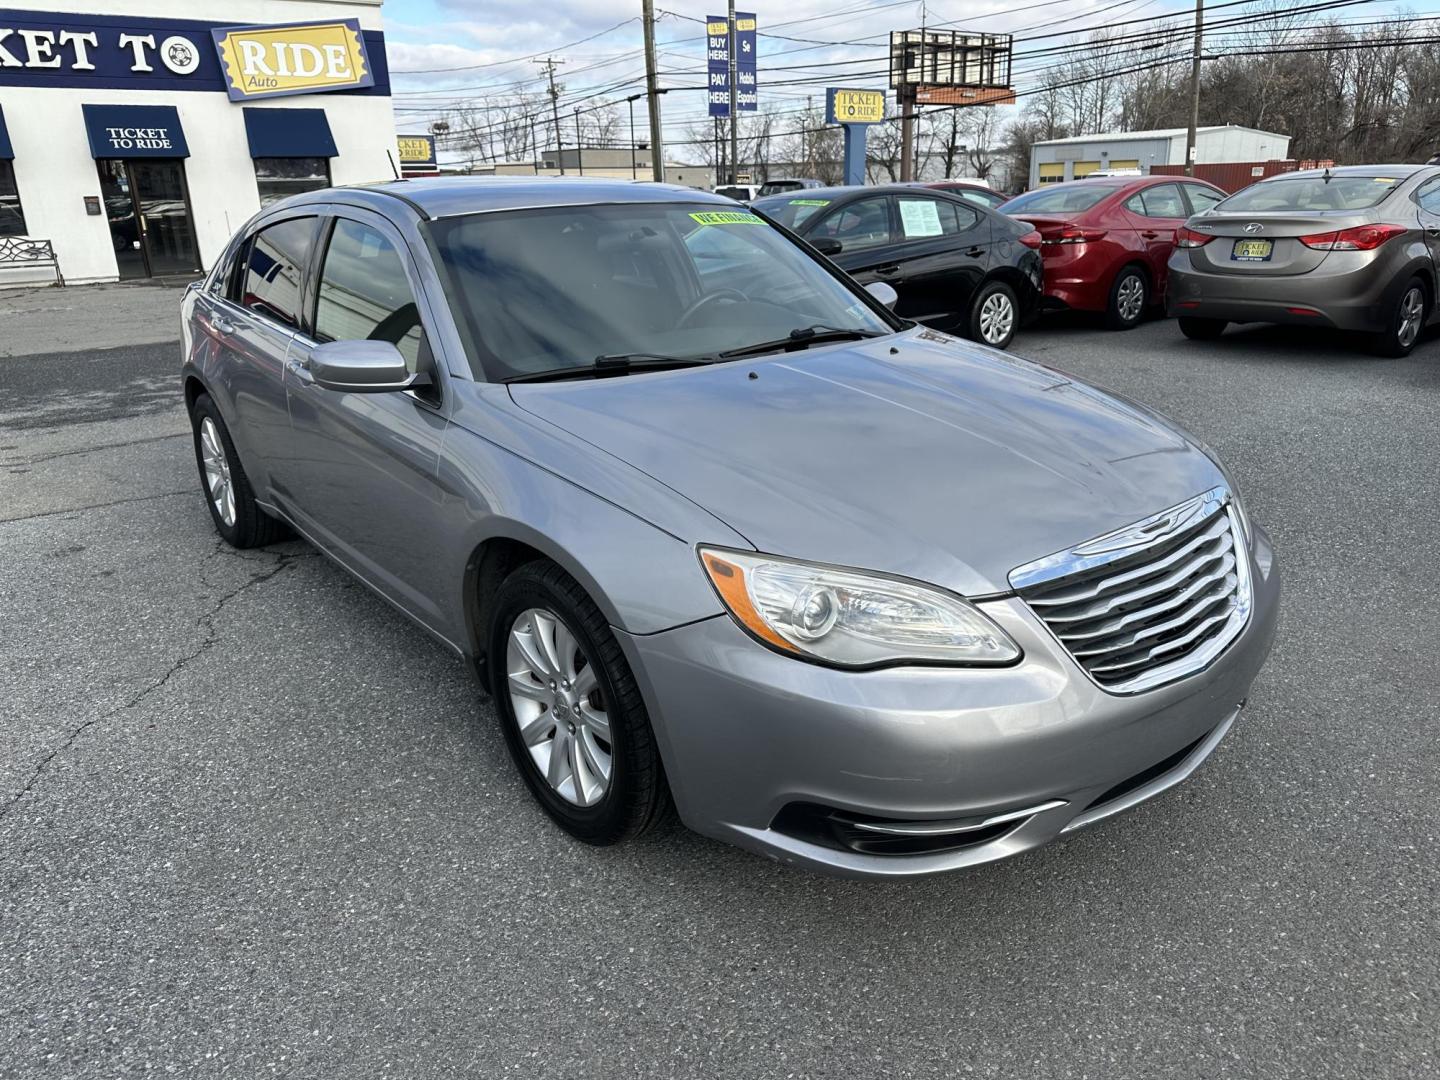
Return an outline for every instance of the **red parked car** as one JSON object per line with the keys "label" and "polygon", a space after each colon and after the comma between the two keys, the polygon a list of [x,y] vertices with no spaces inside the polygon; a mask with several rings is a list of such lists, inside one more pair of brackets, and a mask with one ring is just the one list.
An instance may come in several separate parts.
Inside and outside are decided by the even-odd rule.
{"label": "red parked car", "polygon": [[1148,176],[1094,178],[1046,185],[1004,203],[999,211],[1032,224],[1041,233],[1044,270],[1044,307],[1103,312],[1112,329],[1130,329],[1139,323],[1148,307],[1163,305],[1167,280],[1167,266],[1177,231],[1189,216],[1207,209],[1227,196],[1224,191],[1206,182],[1182,177]]}

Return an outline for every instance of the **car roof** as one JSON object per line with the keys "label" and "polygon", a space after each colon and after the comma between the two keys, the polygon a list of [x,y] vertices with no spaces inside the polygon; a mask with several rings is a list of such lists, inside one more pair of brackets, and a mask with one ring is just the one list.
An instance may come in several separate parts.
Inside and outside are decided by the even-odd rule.
{"label": "car roof", "polygon": [[676,185],[589,177],[492,177],[460,176],[419,179],[324,189],[307,193],[286,203],[358,202],[384,210],[393,210],[396,198],[423,216],[431,219],[480,212],[526,208],[621,203],[709,203],[733,209],[733,200],[711,192]]}
{"label": "car roof", "polygon": [[[941,196],[948,194],[944,189],[916,182],[895,182],[876,185],[860,185],[834,186],[805,189],[802,197],[807,199],[824,198],[835,201],[853,196],[893,193],[897,194],[916,195],[917,189]],[[797,192],[784,192],[767,196],[757,201],[757,205],[764,203],[776,203],[795,196]]]}
{"label": "car roof", "polygon": [[1343,176],[1382,177],[1401,179],[1410,177],[1420,172],[1434,169],[1434,166],[1418,164],[1380,164],[1376,165],[1359,165],[1309,169],[1282,173],[1266,178],[1263,182],[1285,179],[1319,177],[1327,174],[1333,177]]}

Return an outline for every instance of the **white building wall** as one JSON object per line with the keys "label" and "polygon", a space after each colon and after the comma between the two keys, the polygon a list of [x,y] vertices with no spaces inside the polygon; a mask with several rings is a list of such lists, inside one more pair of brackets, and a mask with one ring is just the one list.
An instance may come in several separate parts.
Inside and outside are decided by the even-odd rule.
{"label": "white building wall", "polygon": [[[207,270],[235,230],[260,208],[258,190],[241,108],[323,108],[339,154],[330,160],[333,183],[345,185],[394,178],[390,155],[397,151],[391,97],[372,94],[318,93],[247,102],[231,102],[224,92],[186,91],[136,91],[102,87],[87,89],[0,86],[0,100],[15,155],[13,164],[28,235],[52,241],[68,284],[114,280],[119,276],[106,216],[86,216],[83,199],[101,195],[81,108],[82,104],[175,105],[190,153],[184,165],[201,265]],[[126,14],[212,21],[237,25],[358,18],[363,29],[382,30],[379,0],[249,0],[241,13],[234,2],[215,0],[91,0],[82,7],[86,14]],[[0,271],[0,286],[52,279],[52,271]],[[76,12],[80,4],[15,0],[22,10]]]}

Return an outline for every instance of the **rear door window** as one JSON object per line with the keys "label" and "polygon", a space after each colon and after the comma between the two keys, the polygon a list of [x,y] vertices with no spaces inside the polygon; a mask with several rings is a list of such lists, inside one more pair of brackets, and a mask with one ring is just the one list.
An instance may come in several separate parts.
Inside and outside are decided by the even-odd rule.
{"label": "rear door window", "polygon": [[901,239],[910,241],[957,235],[974,229],[980,222],[981,214],[972,207],[947,200],[924,197],[902,196],[896,199],[899,212]]}
{"label": "rear door window", "polygon": [[381,340],[396,344],[411,372],[417,371],[424,336],[418,308],[400,253],[385,235],[368,225],[341,217],[335,223],[319,281],[316,314],[315,336],[319,341]]}
{"label": "rear door window", "polygon": [[304,278],[314,241],[316,218],[312,216],[286,220],[266,227],[257,232],[246,247],[244,264],[240,274],[238,295],[231,297],[243,306],[270,320],[291,329],[300,329]]}
{"label": "rear door window", "polygon": [[1189,213],[1183,200],[1178,186],[1173,184],[1163,184],[1143,189],[1125,203],[1127,209],[1147,217],[1177,219],[1188,217]]}

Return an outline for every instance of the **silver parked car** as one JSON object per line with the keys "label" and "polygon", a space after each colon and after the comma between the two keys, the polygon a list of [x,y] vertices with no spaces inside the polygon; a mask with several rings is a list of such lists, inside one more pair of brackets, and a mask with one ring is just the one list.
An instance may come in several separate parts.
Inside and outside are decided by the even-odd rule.
{"label": "silver parked car", "polygon": [[551,818],[582,841],[609,844],[641,833],[673,803],[690,827],[785,861],[861,876],[917,875],[1004,858],[1127,809],[1189,776],[1233,726],[1272,641],[1279,589],[1271,545],[1206,447],[1158,416],[1055,371],[897,320],[883,283],[865,291],[801,243],[725,198],[673,187],[590,181],[444,179],[306,193],[270,207],[245,226],[184,304],[184,387],[204,492],[217,530],[237,547],[266,543],[289,526],[475,666],[490,694],[520,775]]}
{"label": "silver parked car", "polygon": [[1369,333],[1374,351],[1391,357],[1409,354],[1436,311],[1436,256],[1440,254],[1440,168],[1409,165],[1349,167],[1284,174],[1253,184],[1188,220],[1179,232],[1170,263],[1169,313],[1178,316],[1181,331],[1193,339],[1218,338],[1229,322],[1261,322],[1329,327]]}

